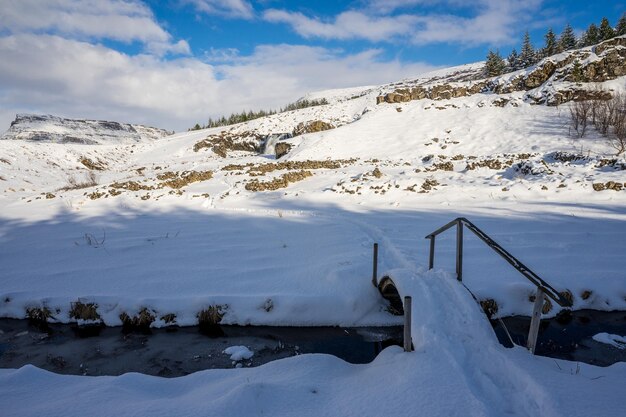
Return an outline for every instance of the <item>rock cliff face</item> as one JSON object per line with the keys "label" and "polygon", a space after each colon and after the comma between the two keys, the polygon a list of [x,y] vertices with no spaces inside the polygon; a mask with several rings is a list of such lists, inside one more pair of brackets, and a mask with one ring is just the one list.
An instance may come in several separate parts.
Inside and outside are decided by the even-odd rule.
{"label": "rock cliff face", "polygon": [[521,91],[528,93],[523,98],[535,104],[557,105],[571,100],[602,99],[610,99],[610,93],[596,90],[588,84],[609,81],[626,75],[626,37],[622,36],[604,42],[593,47],[563,53],[543,59],[535,66],[501,76],[477,80],[475,74],[462,82],[450,79],[446,80],[431,79],[414,86],[407,85],[382,94],[377,97],[377,104],[386,103],[398,103],[422,99],[443,100],[483,93],[508,94]]}
{"label": "rock cliff face", "polygon": [[329,123],[319,120],[304,122],[299,123],[293,131],[292,134],[294,136],[302,135],[302,134],[319,132],[332,129],[335,127]]}
{"label": "rock cliff face", "polygon": [[69,119],[48,115],[18,114],[8,130],[0,138],[4,140],[18,140],[41,141],[59,143],[97,144],[118,143],[132,143],[159,139],[170,134],[167,130],[139,125],[125,124],[112,121]]}

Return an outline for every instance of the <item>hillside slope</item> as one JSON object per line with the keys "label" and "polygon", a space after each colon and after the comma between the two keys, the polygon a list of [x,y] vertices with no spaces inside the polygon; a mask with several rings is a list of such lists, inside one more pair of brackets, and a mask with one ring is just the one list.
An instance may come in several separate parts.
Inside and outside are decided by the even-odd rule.
{"label": "hillside slope", "polygon": [[[1,294],[12,302],[0,303],[0,316],[22,317],[29,306],[43,303],[59,311],[59,320],[68,322],[71,303],[82,296],[108,306],[105,323],[120,324],[119,314],[150,306],[159,315],[175,309],[182,323],[192,324],[205,296],[231,307],[223,319],[229,323],[296,324],[330,324],[381,323],[379,298],[366,286],[371,243],[383,241],[383,266],[424,265],[426,252],[422,236],[459,214],[472,218],[561,290],[574,293],[575,308],[626,308],[626,292],[622,289],[625,267],[620,240],[626,197],[625,159],[616,155],[603,137],[592,129],[582,139],[571,132],[568,106],[538,105],[535,96],[551,96],[570,88],[612,95],[624,90],[626,77],[621,76],[601,82],[571,84],[566,73],[574,57],[585,57],[584,69],[613,56],[621,57],[611,68],[615,75],[624,65],[623,37],[600,45],[545,59],[533,68],[480,82],[508,90],[547,66],[559,67],[536,89],[500,93],[485,91],[452,98],[387,100],[398,88],[465,89],[476,82],[480,66],[475,64],[429,73],[417,79],[384,86],[323,92],[330,104],[282,113],[233,126],[182,133],[157,140],[94,145],[7,140],[0,141],[0,199],[3,209],[2,261],[11,271],[5,279]],[[478,297],[496,299],[501,314],[528,313],[531,287],[469,237],[466,275]],[[265,136],[274,133],[296,133],[295,137],[277,142],[288,152],[279,159],[263,153]],[[256,307],[271,297],[292,300],[269,315],[258,315]],[[314,318],[300,305],[340,305],[348,308]],[[311,296],[315,287],[301,293],[309,282],[321,282],[317,301],[296,298],[296,294]],[[442,267],[451,267],[451,247],[442,245]],[[329,231],[312,241],[307,226]],[[189,271],[173,285],[169,282],[181,268]],[[350,307],[362,296],[370,301],[359,308]],[[106,251],[85,251],[84,246],[106,247]],[[30,262],[23,262],[23,253],[38,254]],[[593,255],[591,262],[579,257],[581,251]],[[338,293],[334,287],[338,281],[347,286]],[[596,295],[583,299],[580,295],[590,290]],[[271,245],[264,236],[276,236]],[[126,291],[130,279],[135,290]],[[480,272],[488,264],[490,274]],[[239,258],[250,260],[238,266]]]}
{"label": "hillside slope", "polygon": [[[626,367],[622,362],[606,368],[533,356],[520,346],[509,350],[499,344],[478,301],[487,301],[496,316],[531,313],[536,288],[470,233],[465,233],[463,284],[455,280],[455,238],[452,232],[438,237],[434,271],[428,271],[428,242],[423,237],[458,216],[467,217],[549,283],[572,299],[574,309],[625,310],[626,162],[592,126],[581,139],[571,127],[569,99],[612,96],[625,90],[623,39],[545,59],[534,68],[481,81],[479,64],[462,66],[387,85],[313,93],[310,97],[326,97],[329,104],[278,114],[237,125],[177,134],[160,139],[83,144],[0,139],[0,317],[18,318],[43,316],[52,321],[115,326],[141,319],[153,326],[193,325],[206,315],[223,324],[260,325],[392,325],[400,322],[372,284],[372,245],[380,244],[378,277],[393,276],[402,294],[413,297],[412,335],[415,351],[407,354],[397,347],[386,348],[371,364],[352,365],[327,355],[300,355],[252,369],[210,370],[168,380],[130,373],[117,377],[62,376],[31,367],[0,370],[0,408],[14,416],[181,415],[197,416],[302,415],[556,416],[623,416]],[[567,72],[575,55],[588,69],[610,61],[611,76],[569,82]],[[295,135],[271,144],[275,152],[265,154],[267,134]],[[90,357],[84,357],[75,373],[89,374]],[[560,307],[545,302],[545,316],[558,314]],[[528,83],[541,73],[544,80],[535,87]]]}

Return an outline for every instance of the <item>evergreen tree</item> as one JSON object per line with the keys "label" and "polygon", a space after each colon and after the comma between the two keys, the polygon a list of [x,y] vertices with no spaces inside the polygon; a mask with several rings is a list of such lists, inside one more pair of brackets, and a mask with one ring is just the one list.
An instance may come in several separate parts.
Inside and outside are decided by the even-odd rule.
{"label": "evergreen tree", "polygon": [[498,51],[494,52],[490,50],[488,53],[487,58],[485,65],[485,74],[492,77],[500,75],[504,72],[505,66],[504,60],[503,60]]}
{"label": "evergreen tree", "polygon": [[531,42],[529,33],[526,30],[524,37],[523,43],[519,57],[519,61],[522,68],[526,68],[531,66],[535,64],[537,60],[536,54]]}
{"label": "evergreen tree", "polygon": [[551,27],[549,29],[545,36],[544,35],[545,41],[545,46],[542,51],[542,56],[547,57],[555,54],[558,52],[557,39]]}
{"label": "evergreen tree", "polygon": [[584,77],[582,70],[582,66],[578,59],[573,63],[572,78],[574,82],[582,82]]}
{"label": "evergreen tree", "polygon": [[624,13],[618,22],[616,29],[616,34],[617,36],[626,35],[626,13]]}
{"label": "evergreen tree", "polygon": [[581,40],[582,45],[583,47],[590,46],[597,44],[600,40],[600,34],[597,26],[592,23],[588,28]]}
{"label": "evergreen tree", "polygon": [[564,29],[560,36],[559,41],[559,47],[561,51],[566,51],[571,50],[576,48],[577,42],[576,37],[572,28],[568,23]]}
{"label": "evergreen tree", "polygon": [[510,53],[507,58],[507,66],[510,71],[515,71],[520,69],[519,55],[515,48],[510,52]]}
{"label": "evergreen tree", "polygon": [[603,16],[601,23],[599,31],[599,40],[602,41],[610,39],[614,37],[615,37],[615,32],[613,28],[611,26],[607,18]]}

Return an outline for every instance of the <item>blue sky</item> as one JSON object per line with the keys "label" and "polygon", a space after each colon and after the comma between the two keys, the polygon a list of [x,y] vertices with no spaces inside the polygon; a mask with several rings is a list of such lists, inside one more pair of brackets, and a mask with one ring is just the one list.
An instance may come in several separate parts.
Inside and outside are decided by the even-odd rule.
{"label": "blue sky", "polygon": [[567,22],[578,32],[605,16],[614,24],[626,9],[626,0],[572,1],[540,0],[363,0],[346,1],[222,0],[0,0],[0,117],[0,130],[4,129],[17,112],[50,113],[68,117],[103,118],[148,124],[180,130],[213,117],[245,109],[276,108],[315,90],[392,82],[436,68],[483,60],[488,49],[499,49],[504,55],[519,45],[525,30],[529,30],[535,46],[541,46],[544,32],[551,26],[558,34]]}

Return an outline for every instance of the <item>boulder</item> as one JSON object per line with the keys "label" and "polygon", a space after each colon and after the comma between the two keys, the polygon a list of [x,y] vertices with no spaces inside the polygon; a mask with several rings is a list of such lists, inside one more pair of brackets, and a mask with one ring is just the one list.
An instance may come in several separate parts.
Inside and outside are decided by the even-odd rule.
{"label": "boulder", "polygon": [[318,120],[313,121],[299,123],[293,131],[293,136],[303,135],[302,134],[318,132],[335,128],[332,124]]}
{"label": "boulder", "polygon": [[275,145],[275,155],[276,159],[280,159],[281,157],[285,155],[292,149],[292,145],[288,143],[282,142],[280,142]]}

